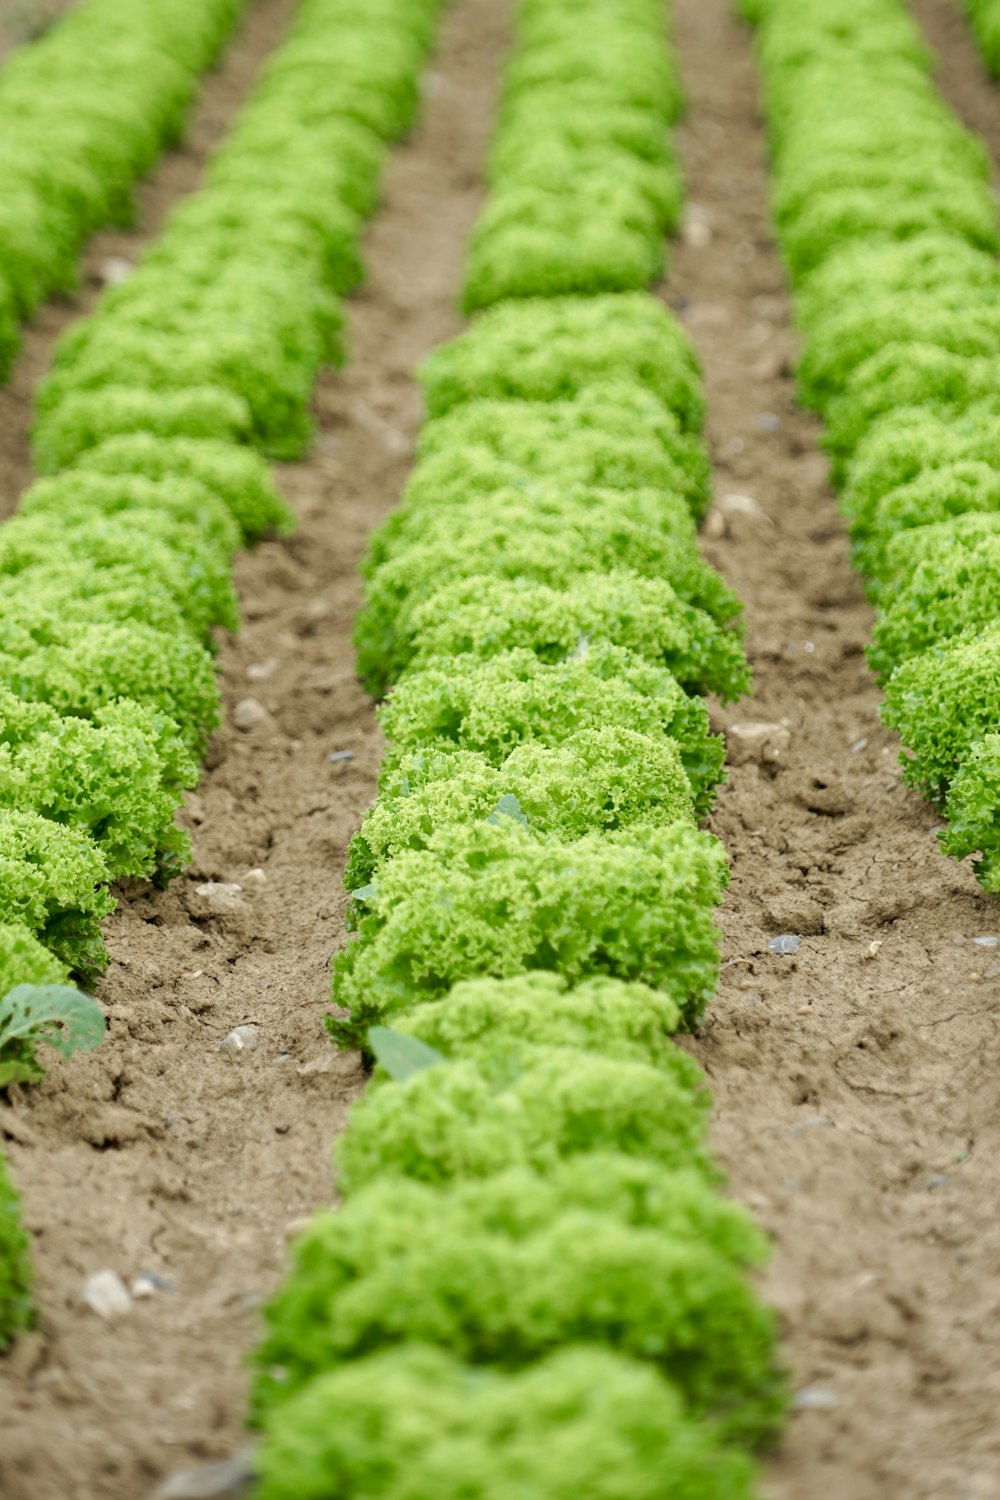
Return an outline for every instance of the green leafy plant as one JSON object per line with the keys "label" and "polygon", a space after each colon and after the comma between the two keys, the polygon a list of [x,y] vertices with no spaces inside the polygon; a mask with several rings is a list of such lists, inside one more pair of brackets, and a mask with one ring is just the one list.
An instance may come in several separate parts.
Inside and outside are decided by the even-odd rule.
{"label": "green leafy plant", "polygon": [[950,826],[939,837],[945,852],[959,858],[973,854],[979,857],[973,862],[976,873],[985,890],[993,894],[1000,894],[1000,734],[989,733],[971,744],[950,784],[945,805]]}
{"label": "green leafy plant", "polygon": [[965,10],[968,14],[975,36],[985,61],[994,75],[1000,74],[1000,11],[995,0],[963,0]]}
{"label": "green leafy plant", "polygon": [[28,1241],[20,1222],[20,1202],[11,1182],[4,1156],[0,1152],[0,1354],[4,1351],[16,1336],[30,1327],[34,1317],[32,1298],[33,1277],[28,1254]]}
{"label": "green leafy plant", "polygon": [[452,408],[475,400],[516,398],[535,401],[568,400],[589,385],[628,381],[656,395],[686,431],[699,432],[705,411],[701,380],[689,339],[677,320],[659,302],[639,292],[605,296],[540,298],[506,302],[478,317],[469,330],[434,351],[418,372],[431,418],[441,416]]}
{"label": "green leafy plant", "polygon": [[6,995],[18,985],[63,985],[68,979],[68,969],[22,923],[7,923],[0,925],[0,995]]}
{"label": "green leafy plant", "polygon": [[707,1419],[728,1439],[755,1445],[773,1436],[784,1410],[784,1383],[774,1361],[774,1315],[760,1306],[744,1273],[763,1258],[766,1243],[740,1208],[727,1202],[697,1173],[602,1152],[581,1154],[542,1177],[522,1167],[441,1190],[392,1177],[353,1195],[343,1212],[319,1214],[297,1244],[291,1277],[268,1308],[269,1333],[258,1353],[257,1411],[285,1402],[317,1375],[379,1349],[401,1344],[437,1344],[466,1362],[511,1371],[526,1368],[561,1345],[587,1344],[648,1362],[677,1384],[688,1412]]}
{"label": "green leafy plant", "polygon": [[[376,535],[367,571],[366,604],[355,627],[359,669],[372,691],[379,695],[412,659],[431,616],[431,601],[444,587],[487,578],[538,584],[562,592],[588,575],[632,573],[647,580],[665,581],[681,601],[707,613],[723,628],[738,617],[741,608],[729,588],[698,552],[691,520],[681,497],[648,491],[615,492],[547,483],[535,489],[499,488],[446,509],[426,513],[403,544],[401,522]],[[627,612],[618,626],[595,631],[595,640],[629,638]],[[433,464],[417,471],[421,478]]]}
{"label": "green leafy plant", "polygon": [[700,817],[710,805],[723,777],[724,744],[709,732],[708,713],[702,700],[688,697],[669,672],[613,646],[595,646],[563,662],[545,666],[533,653],[521,647],[481,661],[478,657],[436,658],[404,677],[379,713],[390,747],[383,765],[383,776],[390,775],[407,751],[458,748],[480,752],[493,766],[500,766],[519,745],[532,741],[555,748],[584,730],[614,729],[631,731],[658,740],[665,736],[674,743],[690,786],[695,811]]}
{"label": "green leafy plant", "polygon": [[105,1034],[104,1014],[95,1001],[75,988],[56,984],[19,984],[0,999],[0,1090],[14,1083],[36,1083],[44,1076],[44,1068],[38,1058],[37,1049],[43,1043],[67,1058],[77,1051],[90,1051],[100,1044]]}
{"label": "green leafy plant", "polygon": [[386,864],[365,901],[357,936],[334,961],[334,1001],[352,1012],[347,1018],[329,1018],[328,1027],[341,1046],[363,1045],[368,1026],[445,993],[457,981],[482,975],[500,978],[538,969],[558,971],[573,981],[599,974],[647,983],[666,990],[691,1024],[715,990],[718,963],[717,936],[710,912],[723,890],[728,876],[720,845],[687,823],[586,836],[571,843],[532,834],[508,816],[499,822],[444,828],[420,850],[402,852]]}
{"label": "green leafy plant", "polygon": [[547,663],[566,658],[589,643],[615,644],[666,667],[689,693],[716,693],[725,701],[741,696],[750,683],[740,628],[719,624],[707,611],[682,599],[666,577],[645,577],[618,567],[607,571],[581,572],[557,589],[523,576],[511,579],[475,575],[443,585],[413,609],[407,636],[397,631],[394,660],[405,666],[411,641],[415,666],[432,657],[472,653],[485,658],[516,647],[528,647]]}
{"label": "green leafy plant", "polygon": [[77,472],[116,475],[141,475],[150,480],[166,480],[184,476],[192,478],[222,499],[241,528],[244,539],[249,541],[270,530],[287,535],[294,527],[292,511],[276,491],[269,465],[252,450],[212,441],[186,438],[160,439],[146,432],[129,436],[114,438],[86,452],[77,463]]}
{"label": "green leafy plant", "polygon": [[[953,854],[981,853],[977,873],[993,889],[992,735],[997,714],[996,612],[997,510],[1000,503],[1000,275],[989,157],[982,141],[963,128],[934,89],[933,59],[910,16],[892,0],[835,0],[818,11],[803,0],[747,0],[746,9],[757,25],[775,177],[774,206],[784,253],[796,283],[804,349],[798,372],[802,396],[822,412],[859,565],[870,573],[869,590],[882,607],[868,658],[887,686],[883,717],[904,738],[904,778],[953,812],[956,822],[941,844]],[[992,5],[967,0],[975,22],[984,24]]]}
{"label": "green leafy plant", "polygon": [[554,748],[531,740],[517,747],[497,769],[479,752],[441,749],[412,752],[384,781],[379,798],[350,845],[345,881],[348,891],[368,883],[386,860],[405,849],[425,848],[432,834],[450,826],[511,817],[534,832],[555,834],[567,840],[589,833],[641,825],[660,826],[693,818],[692,791],[677,748],[672,741],[609,727],[579,732]]}
{"label": "green leafy plant", "polygon": [[129,221],[133,186],[178,135],[195,94],[199,75],[211,65],[244,8],[242,0],[149,0],[138,12],[109,0],[91,0],[49,25],[52,7],[21,4],[15,24],[45,32],[33,45],[18,48],[5,63],[0,89],[0,125],[5,143],[0,177],[0,284],[10,295],[12,315],[0,339],[4,371],[16,349],[16,321],[30,315],[43,299],[75,282],[77,257],[88,235],[102,225]]}
{"label": "green leafy plant", "polygon": [[55,408],[39,418],[33,432],[33,453],[40,473],[51,473],[76,462],[86,450],[115,438],[148,433],[161,439],[183,438],[220,441],[238,445],[248,440],[251,429],[251,414],[245,402],[234,393],[206,385],[162,392],[137,386],[109,385],[97,390],[79,390],[66,395]]}
{"label": "green leafy plant", "polygon": [[887,547],[887,564],[896,583],[879,616],[868,655],[872,667],[880,677],[887,677],[895,666],[968,629],[987,626],[997,619],[1000,603],[1000,513],[972,514],[902,532]]}
{"label": "green leafy plant", "polygon": [[404,1343],[318,1376],[268,1418],[259,1458],[260,1500],[326,1500],[335,1491],[347,1500],[407,1500],[415,1494],[457,1500],[473,1493],[485,1500],[512,1500],[513,1495],[544,1495],[549,1500],[608,1500],[625,1493],[633,1500],[659,1500],[668,1492],[673,1500],[750,1500],[755,1485],[749,1458],[721,1444],[706,1427],[688,1417],[675,1387],[650,1367],[599,1348],[573,1348],[551,1354],[514,1374],[470,1366],[439,1349]]}
{"label": "green leafy plant", "polygon": [[114,909],[114,902],[105,889],[109,876],[105,859],[86,833],[49,820],[32,811],[0,809],[0,924],[19,924],[36,934],[60,961],[87,980],[103,972],[108,960],[98,922]]}
{"label": "green leafy plant", "polygon": [[896,545],[894,538],[916,528],[922,528],[970,513],[989,514],[1000,511],[1000,473],[985,462],[969,459],[926,469],[916,478],[891,490],[875,503],[863,533],[859,529],[855,546],[855,559],[859,568],[869,575],[869,593],[877,599],[885,581],[891,586],[893,577],[904,576],[899,571],[899,549],[909,545],[902,540]]}
{"label": "green leafy plant", "polygon": [[[710,1098],[700,1069],[678,1048],[663,1057],[660,1066],[500,1038],[477,1045],[473,1056],[451,1061],[422,1058],[420,1067],[401,1073],[393,1083],[371,1086],[352,1111],[350,1128],[337,1147],[340,1187],[347,1194],[395,1173],[434,1184],[489,1176],[507,1166],[524,1164],[546,1172],[561,1160],[582,1152],[612,1150],[674,1166],[693,1166],[711,1175],[703,1139]],[[373,1028],[384,1049],[387,1028]],[[424,1045],[409,1037],[411,1047]]]}
{"label": "green leafy plant", "polygon": [[610,380],[583,387],[572,399],[561,401],[526,401],[481,398],[456,407],[423,427],[418,450],[421,459],[469,448],[528,471],[535,478],[553,477],[563,485],[577,484],[616,489],[651,488],[676,489],[687,498],[694,514],[701,516],[709,499],[709,471],[705,449],[691,434],[683,432],[678,421],[652,393],[631,382]]}
{"label": "green leafy plant", "polygon": [[396,1019],[396,1030],[419,1039],[443,1056],[475,1058],[483,1048],[492,1048],[498,1040],[525,1046],[574,1047],[602,1054],[606,1058],[654,1064],[676,1073],[690,1062],[687,1081],[693,1094],[705,1087],[698,1066],[676,1047],[674,1036],[682,1021],[680,1008],[664,991],[599,975],[572,986],[563,974],[536,970],[507,979],[476,978],[456,984],[442,1000],[423,1003]]}
{"label": "green leafy plant", "polygon": [[[675,72],[662,46],[662,18],[652,6],[636,5],[610,15],[594,6],[567,16],[550,2],[546,9],[524,7],[519,16],[521,44],[505,72],[498,143],[491,165],[491,195],[472,233],[463,301],[467,311],[515,298],[554,298],[562,294],[599,294],[645,287],[663,267],[663,236],[676,221],[680,197],[679,174],[664,131],[679,107],[680,94]],[[610,116],[616,124],[598,136],[586,127]],[[586,203],[601,202],[601,214],[587,214]]]}
{"label": "green leafy plant", "polygon": [[951,783],[974,745],[993,731],[1000,720],[1000,624],[994,622],[982,629],[972,628],[948,640],[943,646],[910,659],[897,668],[886,685],[882,717],[888,727],[897,731],[910,754],[902,756],[904,779],[938,802],[944,801]]}

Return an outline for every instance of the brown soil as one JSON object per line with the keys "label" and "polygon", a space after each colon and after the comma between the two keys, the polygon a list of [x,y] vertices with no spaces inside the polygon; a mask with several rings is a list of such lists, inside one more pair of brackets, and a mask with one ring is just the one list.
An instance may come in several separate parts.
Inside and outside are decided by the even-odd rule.
{"label": "brown soil", "polygon": [[[317,396],[318,439],[310,461],[283,469],[281,483],[300,514],[300,532],[291,542],[264,544],[237,568],[246,625],[219,653],[227,709],[251,696],[267,711],[267,721],[244,733],[227,723],[213,739],[207,774],[187,813],[196,848],[194,868],[165,894],[136,887],[106,927],[113,965],[99,994],[110,1015],[109,1036],[99,1052],[53,1068],[45,1084],[0,1106],[0,1123],[35,1242],[41,1324],[0,1366],[0,1493],[4,1500],[140,1500],[162,1474],[239,1448],[246,1409],[245,1356],[259,1335],[259,1306],[283,1274],[288,1227],[330,1198],[330,1146],[362,1081],[355,1057],[337,1057],[323,1031],[330,954],[344,937],[341,880],[346,844],[373,796],[381,743],[371,704],[354,678],[350,631],[358,600],[357,567],[367,533],[398,501],[421,411],[411,372],[423,353],[460,326],[454,306],[467,234],[481,199],[478,174],[488,139],[507,8],[485,0],[456,0],[430,73],[424,124],[392,161],[382,211],[367,241],[368,286],[350,307],[351,360],[345,372],[322,380]],[[111,1325],[79,1305],[84,1281],[106,1267],[129,1281],[149,1269],[171,1285]],[[196,890],[208,880],[244,883],[243,910],[219,917]],[[246,1022],[260,1027],[258,1047],[231,1060],[218,1046],[231,1029]],[[8,418],[0,443],[8,461],[24,431]],[[175,189],[191,186],[183,162],[171,163]],[[42,369],[46,350],[41,333],[28,356]],[[330,764],[329,754],[345,748],[355,759]]]}
{"label": "brown soil", "polygon": [[[970,939],[1000,933],[1000,911],[977,887],[969,869],[941,856],[931,835],[940,818],[899,782],[896,741],[878,723],[879,694],[861,655],[872,625],[818,450],[820,426],[795,406],[787,284],[773,242],[749,31],[732,17],[728,0],[678,0],[678,39],[691,108],[681,138],[691,203],[686,240],[676,250],[668,294],[694,336],[706,372],[718,501],[705,549],[745,600],[756,688],[751,699],[717,714],[719,724],[770,721],[778,759],[735,764],[712,824],[730,851],[734,883],[722,914],[725,964],[720,997],[693,1049],[710,1071],[717,1100],[714,1140],[737,1195],[751,1206],[775,1239],[765,1290],[779,1309],[796,1390],[808,1392],[766,1481],[773,1500],[1000,1497],[998,1189],[995,1169],[1000,955]],[[957,27],[942,27],[941,36],[963,50],[949,53],[947,75],[969,102],[982,77]],[[770,955],[768,937],[785,932],[802,935],[797,957]],[[976,104],[997,135],[1000,101],[980,89]],[[946,0],[920,0],[919,12],[944,15]]]}
{"label": "brown soil", "polygon": [[1000,159],[1000,97],[979,53],[962,4],[952,0],[908,0],[908,7],[924,34],[937,59],[935,74],[938,87],[952,109],[967,127],[984,139],[993,156],[995,180]]}
{"label": "brown soil", "polygon": [[41,37],[66,12],[79,0],[0,0],[0,61],[12,51]]}

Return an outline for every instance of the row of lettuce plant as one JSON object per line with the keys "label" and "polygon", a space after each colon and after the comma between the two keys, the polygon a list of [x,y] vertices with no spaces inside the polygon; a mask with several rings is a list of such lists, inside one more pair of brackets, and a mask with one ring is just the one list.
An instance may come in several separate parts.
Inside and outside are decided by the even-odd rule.
{"label": "row of lettuce plant", "polygon": [[942,807],[949,820],[941,845],[956,857],[979,853],[974,865],[985,889],[1000,892],[1000,624],[1000,386],[1000,275],[997,216],[986,150],[959,123],[933,87],[933,59],[899,0],[832,0],[820,10],[805,0],[744,0],[745,11],[758,25],[757,45],[772,150],[775,218],[793,286],[804,346],[797,373],[801,398],[824,416],[833,480],[839,486],[858,564],[878,613],[868,660],[884,687],[883,719],[902,736],[904,779]]}
{"label": "row of lettuce plant", "polygon": [[[210,166],[204,188],[178,208],[139,268],[64,336],[38,398],[37,465],[51,474],[31,485],[0,537],[0,995],[17,985],[96,979],[108,961],[98,923],[114,907],[108,885],[125,877],[168,880],[188,859],[189,841],[172,820],[220,711],[210,631],[238,626],[230,569],[235,551],[268,530],[288,530],[293,519],[274,488],[266,456],[296,457],[308,446],[310,393],[319,366],[342,357],[340,293],[358,281],[363,220],[375,204],[384,151],[411,122],[440,0],[303,0],[289,37],[275,54],[236,126]],[[0,1297],[0,1331],[20,1315]],[[1,1060],[9,1007],[0,1023]]]}
{"label": "row of lettuce plant", "polygon": [[85,0],[35,43],[12,54],[0,72],[0,373],[5,373],[19,345],[19,326],[49,295],[74,285],[81,245],[98,227],[130,221],[135,183],[180,134],[202,74],[213,64],[249,0]]}
{"label": "row of lettuce plant", "polygon": [[673,1038],[696,1022],[718,982],[715,908],[728,878],[722,848],[697,825],[722,777],[723,750],[700,694],[737,695],[748,683],[735,598],[697,552],[695,525],[709,498],[702,392],[692,348],[666,308],[639,287],[656,277],[681,190],[666,138],[680,98],[660,0],[522,0],[489,173],[491,194],[472,235],[464,300],[480,316],[422,368],[429,417],[401,507],[373,537],[356,637],[362,674],[379,697],[389,745],[376,802],[351,846],[346,878],[357,935],[335,960],[333,1038],[377,1059],[377,1070],[337,1149],[341,1209],[320,1213],[299,1240],[257,1356],[261,1500],[465,1495],[733,1497],[751,1493],[754,1449],[774,1439],[785,1403],[771,1313],[759,1304],[747,1274],[766,1254],[763,1237],[739,1207],[725,1199],[704,1139],[710,1100],[702,1071]]}
{"label": "row of lettuce plant", "polygon": [[964,7],[968,15],[969,21],[985,62],[994,75],[1000,77],[1000,3],[996,0],[963,0]]}

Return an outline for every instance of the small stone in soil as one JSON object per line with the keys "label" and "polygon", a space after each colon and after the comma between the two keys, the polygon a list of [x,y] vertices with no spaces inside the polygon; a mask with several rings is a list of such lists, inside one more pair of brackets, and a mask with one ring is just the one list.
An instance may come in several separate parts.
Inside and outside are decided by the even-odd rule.
{"label": "small stone in soil", "polygon": [[814,1115],[789,1128],[792,1137],[798,1137],[806,1130],[823,1127],[834,1127],[834,1121],[822,1115]]}
{"label": "small stone in soil", "polygon": [[181,1471],[167,1479],[155,1492],[154,1500],[235,1500],[249,1494],[255,1475],[253,1448],[247,1447],[228,1459]]}
{"label": "small stone in soil", "polygon": [[243,885],[262,886],[267,883],[267,876],[264,870],[258,866],[246,872],[243,878]]}
{"label": "small stone in soil", "polygon": [[252,698],[247,698],[240,701],[232,711],[232,721],[237,728],[244,732],[249,732],[257,728],[267,726],[273,723],[272,717],[264,706],[257,700]]}
{"label": "small stone in soil", "polygon": [[797,953],[800,945],[800,939],[798,935],[785,933],[770,939],[768,943],[769,952],[780,955],[788,955]]}
{"label": "small stone in soil", "polygon": [[760,413],[757,419],[757,425],[761,430],[773,432],[779,429],[781,424],[780,419],[776,414],[770,412]]}
{"label": "small stone in soil", "polygon": [[339,763],[349,761],[355,759],[355,752],[345,749],[333,752],[328,755],[328,761],[331,763]]}
{"label": "small stone in soil", "polygon": [[983,936],[977,936],[972,939],[973,943],[983,947],[990,948],[998,947],[998,938],[995,936],[981,935]]}
{"label": "small stone in soil", "polygon": [[947,1174],[941,1173],[934,1173],[914,1184],[914,1191],[923,1192],[932,1191],[945,1186],[949,1185],[949,1178]]}
{"label": "small stone in soil", "polygon": [[245,1051],[253,1050],[258,1043],[260,1027],[252,1024],[246,1024],[233,1029],[219,1044],[220,1050],[230,1057],[237,1057]]}
{"label": "small stone in soil", "polygon": [[816,1385],[805,1388],[795,1394],[793,1401],[793,1407],[798,1410],[820,1410],[827,1411],[835,1409],[839,1403],[839,1398],[836,1392],[829,1388]]}
{"label": "small stone in soil", "polygon": [[106,286],[113,287],[121,284],[131,276],[135,268],[132,262],[122,257],[114,256],[109,256],[102,261],[100,269],[100,277]]}
{"label": "small stone in soil", "polygon": [[695,248],[705,248],[711,243],[712,233],[710,226],[703,220],[689,218],[682,227],[682,235],[685,243]]}
{"label": "small stone in soil", "polygon": [[81,1299],[85,1305],[105,1320],[111,1321],[128,1313],[131,1308],[132,1302],[129,1292],[115,1270],[106,1269],[90,1277],[84,1285]]}
{"label": "small stone in soil", "polygon": [[194,896],[199,898],[201,909],[195,911],[194,915],[226,915],[249,914],[253,909],[243,896],[243,887],[239,883],[209,881],[194,887]]}
{"label": "small stone in soil", "polygon": [[246,668],[246,677],[250,680],[256,681],[267,680],[273,675],[278,665],[276,659],[270,659],[264,662],[249,664]]}
{"label": "small stone in soil", "polygon": [[143,1271],[132,1281],[131,1294],[135,1300],[153,1297],[157,1292],[174,1290],[173,1284],[156,1272],[148,1271]]}
{"label": "small stone in soil", "polygon": [[867,737],[862,737],[855,741],[850,747],[851,753],[857,753],[863,750],[867,747],[868,741]]}
{"label": "small stone in soil", "polygon": [[274,1124],[274,1132],[279,1135],[284,1135],[288,1133],[290,1129],[290,1123],[285,1121]]}
{"label": "small stone in soil", "polygon": [[727,758],[731,764],[740,764],[755,761],[759,763],[777,763],[790,746],[791,736],[789,728],[784,724],[765,721],[744,721],[730,725],[726,731]]}

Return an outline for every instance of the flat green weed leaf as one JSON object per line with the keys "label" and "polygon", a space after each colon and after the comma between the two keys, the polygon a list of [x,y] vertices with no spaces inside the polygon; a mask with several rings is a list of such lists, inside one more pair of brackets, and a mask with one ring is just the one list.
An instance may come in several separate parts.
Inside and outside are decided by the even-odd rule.
{"label": "flat green weed leaf", "polygon": [[53,984],[43,985],[22,984],[15,987],[0,1001],[0,1069],[6,1060],[3,1055],[9,1051],[30,1058],[36,1079],[42,1073],[31,1052],[35,1043],[44,1042],[66,1057],[79,1050],[91,1051],[104,1039],[105,1023],[102,1011],[93,999],[73,987]]}
{"label": "flat green weed leaf", "polygon": [[395,1081],[401,1082],[426,1069],[447,1060],[443,1054],[416,1038],[405,1035],[387,1027],[375,1026],[368,1031],[368,1044],[378,1063]]}

